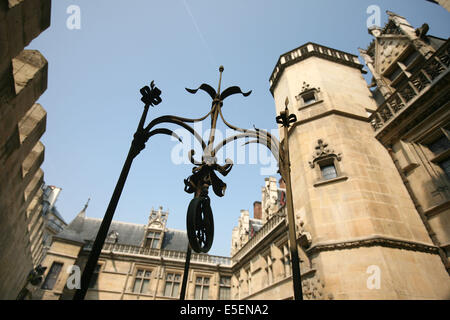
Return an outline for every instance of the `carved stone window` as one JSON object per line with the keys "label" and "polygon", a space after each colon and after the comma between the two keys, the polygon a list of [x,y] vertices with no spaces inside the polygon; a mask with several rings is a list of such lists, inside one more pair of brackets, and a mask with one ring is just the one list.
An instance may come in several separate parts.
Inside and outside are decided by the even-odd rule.
{"label": "carved stone window", "polygon": [[54,287],[61,271],[63,266],[63,263],[58,262],[54,261],[50,269],[42,286],[42,289],[47,290],[53,290]]}
{"label": "carved stone window", "polygon": [[271,285],[274,281],[273,265],[273,261],[271,256],[269,252],[268,254],[267,254],[263,257],[265,264],[264,273],[265,277],[265,284],[267,285]]}
{"label": "carved stone window", "polygon": [[296,97],[297,101],[299,101],[299,110],[313,105],[322,102],[322,96],[320,90],[320,88],[310,87],[310,85],[305,82],[303,82],[302,90],[300,92]]}
{"label": "carved stone window", "polygon": [[181,282],[181,274],[175,273],[167,273],[166,276],[164,290],[164,296],[169,297],[178,297],[179,295],[179,290]]}
{"label": "carved stone window", "polygon": [[133,292],[136,293],[144,293],[144,294],[148,293],[149,289],[150,279],[151,281],[151,275],[152,271],[151,270],[141,269],[137,269],[134,281],[133,288]]}
{"label": "carved stone window", "polygon": [[98,288],[98,280],[100,272],[101,272],[102,264],[100,263],[101,264],[97,264],[91,277],[89,285],[89,288]]}
{"label": "carved stone window", "polygon": [[323,163],[318,165],[320,165],[320,169],[322,174],[322,178],[325,180],[332,179],[337,177],[337,172],[334,164],[332,160],[330,158],[330,163]]}
{"label": "carved stone window", "polygon": [[450,179],[450,130],[448,130],[449,126],[446,128],[441,128],[435,132],[431,141],[425,144],[433,156],[430,157],[430,161],[436,165],[440,167],[440,168],[444,174],[444,176]]}
{"label": "carved stone window", "polygon": [[444,160],[438,163],[438,164],[441,168],[449,180],[450,178],[450,158],[448,158]]}
{"label": "carved stone window", "polygon": [[291,266],[289,248],[287,243],[285,244],[284,244],[280,247],[279,248],[282,253],[282,257],[281,259],[283,266],[284,270],[284,276],[287,277],[291,275]]}
{"label": "carved stone window", "polygon": [[317,101],[315,92],[313,91],[307,93],[302,95],[303,103],[306,105]]}
{"label": "carved stone window", "polygon": [[146,247],[154,249],[159,249],[159,246],[161,238],[161,232],[159,231],[150,231],[147,233],[146,242]]}
{"label": "carved stone window", "polygon": [[205,300],[209,299],[210,278],[211,277],[197,276],[196,279],[195,284],[194,299],[197,300]]}
{"label": "carved stone window", "polygon": [[[383,72],[384,77],[386,78],[387,82],[392,88],[392,89],[396,90],[403,86],[406,80],[411,77],[413,73],[417,71],[419,66],[424,62],[424,58],[420,54],[420,53],[411,46],[408,47],[402,51],[399,49],[394,48],[385,44],[384,47],[386,49],[382,52],[386,55],[394,60],[392,64]],[[393,55],[393,49],[396,52]]]}
{"label": "carved stone window", "polygon": [[335,153],[333,149],[328,148],[328,144],[321,139],[319,139],[315,148],[315,152],[313,156],[313,160],[309,162],[311,168],[315,170],[316,180],[315,187],[332,182],[339,181],[348,179],[342,173],[339,164],[341,157],[341,153]]}
{"label": "carved stone window", "polygon": [[231,277],[229,276],[220,276],[219,289],[219,299],[222,300],[230,300],[231,296]]}
{"label": "carved stone window", "polygon": [[115,244],[118,242],[119,238],[119,233],[115,230],[111,230],[107,236],[106,240],[105,241],[106,243],[110,243]]}
{"label": "carved stone window", "polygon": [[251,293],[251,282],[252,284],[251,277],[251,272],[250,267],[249,267],[245,269],[245,274],[247,275],[246,282],[247,290],[247,294],[250,295]]}

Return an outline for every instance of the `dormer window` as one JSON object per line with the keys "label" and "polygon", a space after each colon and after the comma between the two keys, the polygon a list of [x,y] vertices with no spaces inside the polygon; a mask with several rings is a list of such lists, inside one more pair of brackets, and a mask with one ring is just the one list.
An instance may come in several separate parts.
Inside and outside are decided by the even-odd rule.
{"label": "dormer window", "polygon": [[148,223],[149,227],[157,225],[156,226],[156,228],[163,228],[165,225],[167,221],[168,217],[168,212],[164,212],[162,207],[161,205],[157,211],[153,209],[150,213]]}
{"label": "dormer window", "polygon": [[110,231],[106,238],[105,242],[115,244],[118,242],[119,238],[119,233],[117,231],[113,230],[111,231]]}
{"label": "dormer window", "polygon": [[146,242],[146,247],[154,249],[158,249],[161,237],[161,232],[157,231],[149,231],[147,235]]}
{"label": "dormer window", "polygon": [[423,61],[423,56],[416,50],[410,46],[405,48],[402,52],[397,51],[395,55],[399,57],[394,59],[393,57],[394,61],[390,67],[383,73],[384,77],[388,79],[389,85],[395,90],[399,89],[412,74],[417,71],[418,66],[420,66]]}

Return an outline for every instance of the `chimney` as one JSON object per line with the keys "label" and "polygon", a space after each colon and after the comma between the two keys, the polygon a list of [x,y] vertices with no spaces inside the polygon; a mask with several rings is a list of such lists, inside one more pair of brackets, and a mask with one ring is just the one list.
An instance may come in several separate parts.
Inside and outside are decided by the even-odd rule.
{"label": "chimney", "polygon": [[255,201],[253,204],[254,215],[254,219],[258,219],[261,220],[262,218],[262,209],[261,202],[259,201]]}

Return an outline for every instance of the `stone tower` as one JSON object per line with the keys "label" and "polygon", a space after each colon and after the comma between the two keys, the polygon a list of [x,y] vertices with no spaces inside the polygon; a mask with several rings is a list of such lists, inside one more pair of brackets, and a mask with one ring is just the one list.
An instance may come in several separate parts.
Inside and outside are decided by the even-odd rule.
{"label": "stone tower", "polygon": [[[347,299],[450,299],[450,283],[449,276],[402,180],[388,152],[375,137],[367,117],[378,108],[362,75],[365,71],[357,56],[313,43],[308,43],[280,56],[270,79],[270,89],[274,97],[277,115],[285,106],[285,99],[289,99],[289,111],[296,114],[298,120],[290,129],[289,134],[294,210],[298,224],[296,229],[311,235],[311,242],[299,244],[302,271],[308,263],[317,270],[322,280],[322,298]],[[281,139],[284,133],[280,130]]]}

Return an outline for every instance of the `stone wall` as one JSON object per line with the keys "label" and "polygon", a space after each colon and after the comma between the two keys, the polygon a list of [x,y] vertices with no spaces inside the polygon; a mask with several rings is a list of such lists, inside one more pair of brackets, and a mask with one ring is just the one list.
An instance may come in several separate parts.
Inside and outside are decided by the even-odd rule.
{"label": "stone wall", "polygon": [[29,43],[50,25],[51,0],[10,0],[1,2],[0,7],[0,166],[0,240],[1,244],[0,255],[0,299],[15,299],[18,293],[24,285],[27,274],[41,260],[43,251],[42,242],[44,224],[40,214],[41,208],[43,173],[40,167],[44,159],[44,146],[39,140],[46,128],[46,112],[36,101],[47,88],[47,60],[36,50],[23,50]]}
{"label": "stone wall", "polygon": [[[367,111],[377,109],[359,68],[313,56],[285,68],[274,90],[274,96],[277,112],[284,108],[284,100],[289,97],[291,113],[296,113],[299,120],[290,130],[290,147],[294,209],[295,213],[303,223],[303,228],[312,235],[312,243],[307,253],[325,285],[324,296],[332,295],[336,299],[409,298],[449,299],[450,280],[443,264],[388,152],[376,139],[367,119]],[[366,281],[370,275],[366,272],[370,266],[376,266],[381,273],[381,288],[376,290],[369,288]],[[327,179],[322,176],[321,161],[325,159],[336,167],[337,174],[335,178]],[[302,94],[313,88],[317,91],[316,100],[306,106],[300,99]],[[427,282],[423,290],[417,289]]]}
{"label": "stone wall", "polygon": [[[109,246],[103,250],[98,262],[100,270],[96,284],[88,290],[85,300],[178,300],[181,287],[181,282],[184,270],[185,252],[173,252],[167,255],[158,255],[159,250],[153,250],[151,254],[136,253],[126,248]],[[82,244],[56,238],[42,264],[48,268],[43,277],[47,277],[49,270],[54,262],[63,264],[62,268],[55,286],[48,290],[39,290],[34,294],[33,299],[53,300],[58,299],[72,299],[75,290],[67,288],[66,283],[71,274],[67,271],[70,266],[77,265],[83,270],[89,251],[81,250]],[[204,261],[200,256],[193,254],[191,261],[185,299],[194,299],[196,286],[200,277],[208,278],[208,300],[216,300],[220,298],[219,291],[221,286],[220,279],[223,276],[231,278],[231,266]],[[165,292],[168,273],[177,275],[178,285],[177,294],[170,295]],[[148,271],[148,287],[141,292],[140,288],[135,288],[136,279],[138,270]]]}

